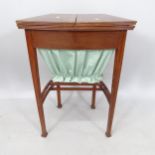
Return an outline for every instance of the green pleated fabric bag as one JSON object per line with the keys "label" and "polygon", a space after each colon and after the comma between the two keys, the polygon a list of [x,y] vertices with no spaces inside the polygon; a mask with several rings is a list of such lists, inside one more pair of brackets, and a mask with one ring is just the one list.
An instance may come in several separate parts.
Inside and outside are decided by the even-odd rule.
{"label": "green pleated fabric bag", "polygon": [[52,76],[52,80],[55,82],[73,82],[84,83],[82,82],[91,83],[95,83],[101,81],[102,81],[103,77],[104,71],[114,51],[114,49],[102,50],[62,50],[48,49],[44,49],[38,48],[40,49],[37,49],[41,55],[43,59],[47,65],[50,71]]}

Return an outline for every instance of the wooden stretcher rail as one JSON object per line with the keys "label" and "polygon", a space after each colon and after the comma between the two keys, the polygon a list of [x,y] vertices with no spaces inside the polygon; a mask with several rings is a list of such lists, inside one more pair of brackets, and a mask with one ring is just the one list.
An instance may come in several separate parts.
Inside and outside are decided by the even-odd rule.
{"label": "wooden stretcher rail", "polygon": [[[46,85],[43,90],[41,94],[42,102],[43,105],[44,101],[46,98],[48,94],[51,90],[62,91],[62,90],[65,91],[74,91],[72,90],[81,91],[93,91],[93,93],[94,95],[96,91],[103,91],[106,97],[109,104],[110,104],[110,93],[108,89],[104,83],[103,82],[95,83],[79,83],[71,82],[73,83],[61,82],[53,82],[51,79]],[[70,86],[71,87],[66,87],[66,86]]]}

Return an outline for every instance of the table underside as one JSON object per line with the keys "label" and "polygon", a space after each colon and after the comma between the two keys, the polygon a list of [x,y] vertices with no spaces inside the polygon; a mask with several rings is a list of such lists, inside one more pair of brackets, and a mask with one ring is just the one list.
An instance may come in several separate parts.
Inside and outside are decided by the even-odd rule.
{"label": "table underside", "polygon": [[[111,135],[112,124],[115,106],[120,75],[121,71],[125,43],[126,35],[127,30],[107,31],[52,31],[46,30],[48,31],[38,30],[26,30],[26,36],[29,56],[34,86],[38,109],[41,125],[42,132],[42,136],[45,137],[47,136],[47,133],[43,108],[43,104],[46,97],[51,90],[57,90],[58,107],[60,108],[62,107],[61,100],[61,90],[92,90],[92,100],[91,107],[95,109],[95,98],[97,90],[103,91],[107,98],[109,105],[108,121],[107,125],[106,136],[110,137]],[[112,79],[111,91],[107,88],[105,84],[99,79],[96,81],[91,82],[85,81],[81,82],[77,81],[69,82],[71,81],[49,81],[43,89],[41,89],[40,82],[40,77],[39,73],[37,53],[37,49],[47,49],[64,50],[68,51],[70,50],[77,51],[86,50],[100,51],[115,49],[111,52],[114,53],[114,63]],[[103,71],[98,75],[103,75]],[[65,86],[72,86],[69,88]],[[83,88],[79,88],[80,85]],[[91,69],[86,69],[89,71]],[[74,69],[71,70],[74,71]]]}

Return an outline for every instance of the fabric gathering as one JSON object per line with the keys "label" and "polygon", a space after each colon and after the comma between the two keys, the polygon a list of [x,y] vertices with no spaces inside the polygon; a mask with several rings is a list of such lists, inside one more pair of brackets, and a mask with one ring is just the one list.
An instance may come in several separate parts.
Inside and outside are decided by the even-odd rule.
{"label": "fabric gathering", "polygon": [[51,73],[51,77],[53,82],[67,82],[88,83],[96,83],[102,81],[103,79],[104,72],[114,52],[114,49],[94,50],[68,50],[46,49],[38,48],[37,50],[40,54],[47,66]]}

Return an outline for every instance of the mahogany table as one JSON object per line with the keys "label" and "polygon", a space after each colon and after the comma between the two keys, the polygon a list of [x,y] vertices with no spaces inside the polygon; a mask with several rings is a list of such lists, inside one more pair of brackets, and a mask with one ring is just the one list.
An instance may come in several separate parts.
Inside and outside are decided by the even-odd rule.
{"label": "mahogany table", "polygon": [[[127,30],[131,30],[135,28],[136,21],[117,17],[104,14],[80,14],[76,15],[72,14],[50,14],[48,15],[35,17],[16,21],[18,28],[25,29],[29,58],[31,69],[34,87],[36,98],[40,121],[41,122],[42,136],[45,137],[47,136],[47,132],[46,128],[44,115],[43,106],[44,101],[50,90],[56,90],[58,99],[58,107],[61,108],[62,107],[60,95],[60,90],[92,90],[92,103],[91,107],[95,109],[95,98],[96,90],[103,91],[106,97],[109,104],[109,108],[107,125],[106,136],[109,137],[111,136],[112,125],[115,107],[118,88],[121,70],[124,51]],[[92,84],[86,83],[66,83],[49,81],[43,90],[41,90],[37,54],[37,48],[60,49],[70,49],[75,50],[90,49],[94,50],[107,49],[115,49],[114,64],[113,70],[111,92],[103,82],[96,83]],[[77,87],[63,87],[67,85],[71,86],[73,85]],[[85,86],[81,88],[76,86]]]}

